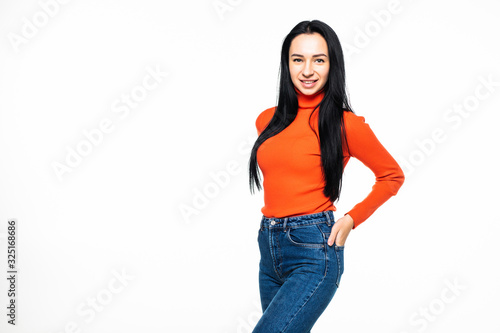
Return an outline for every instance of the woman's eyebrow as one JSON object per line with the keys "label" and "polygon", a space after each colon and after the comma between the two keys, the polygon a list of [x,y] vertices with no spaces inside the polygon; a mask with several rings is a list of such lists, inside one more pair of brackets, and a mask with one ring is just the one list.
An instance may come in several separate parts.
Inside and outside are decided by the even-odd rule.
{"label": "woman's eyebrow", "polygon": [[[313,57],[318,57],[323,56],[328,57],[324,54],[315,54],[317,55],[313,55]],[[303,55],[297,54],[295,53],[291,55],[291,57],[294,56],[300,57],[304,57]]]}

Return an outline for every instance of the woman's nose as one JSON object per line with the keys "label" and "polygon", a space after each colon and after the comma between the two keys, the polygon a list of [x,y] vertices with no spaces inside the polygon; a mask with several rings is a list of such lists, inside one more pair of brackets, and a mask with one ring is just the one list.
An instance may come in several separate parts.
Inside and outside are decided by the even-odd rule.
{"label": "woman's nose", "polygon": [[310,76],[313,72],[311,63],[308,61],[306,61],[303,69],[303,75],[306,76]]}

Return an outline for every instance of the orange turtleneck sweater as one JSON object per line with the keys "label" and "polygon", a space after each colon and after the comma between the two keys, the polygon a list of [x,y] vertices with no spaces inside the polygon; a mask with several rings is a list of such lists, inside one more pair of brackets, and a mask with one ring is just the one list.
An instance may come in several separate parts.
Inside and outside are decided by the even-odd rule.
{"label": "orange turtleneck sweater", "polygon": [[[292,123],[280,133],[266,140],[259,148],[257,152],[257,161],[263,175],[264,205],[261,211],[266,217],[276,217],[295,216],[316,213],[326,210],[336,211],[335,205],[323,194],[324,182],[321,169],[321,153],[319,140],[308,124],[309,117],[314,109],[321,101],[324,96],[323,90],[313,95],[305,95],[296,89],[299,107],[296,117]],[[353,230],[367,219],[380,206],[392,196],[397,194],[404,181],[403,171],[395,160],[378,140],[364,118],[348,111],[344,111],[344,123],[349,152],[344,147],[344,169],[351,156],[356,158],[373,171],[376,178],[371,191],[364,199],[347,212],[354,220]],[[255,123],[259,136],[273,116],[276,106],[262,111],[257,118]],[[318,108],[311,117],[311,124],[318,134]]]}

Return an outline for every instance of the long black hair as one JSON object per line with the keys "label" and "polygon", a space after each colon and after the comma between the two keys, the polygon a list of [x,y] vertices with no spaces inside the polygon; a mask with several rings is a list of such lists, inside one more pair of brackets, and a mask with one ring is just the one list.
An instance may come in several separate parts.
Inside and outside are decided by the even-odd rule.
{"label": "long black hair", "polygon": [[325,94],[319,105],[318,125],[323,177],[325,184],[323,192],[333,202],[339,198],[342,184],[342,178],[344,166],[343,145],[348,149],[345,134],[343,111],[353,112],[346,93],[345,82],[345,71],[343,54],[339,39],[332,28],[319,20],[303,21],[296,25],[284,39],[281,52],[279,91],[278,104],[272,118],[267,126],[258,137],[252,149],[249,162],[250,192],[254,194],[254,182],[258,189],[261,189],[257,165],[257,150],[264,141],[285,129],[296,117],[298,110],[298,98],[289,72],[289,51],[292,40],[300,34],[309,34],[318,33],[326,40],[330,63],[328,78],[323,89]]}

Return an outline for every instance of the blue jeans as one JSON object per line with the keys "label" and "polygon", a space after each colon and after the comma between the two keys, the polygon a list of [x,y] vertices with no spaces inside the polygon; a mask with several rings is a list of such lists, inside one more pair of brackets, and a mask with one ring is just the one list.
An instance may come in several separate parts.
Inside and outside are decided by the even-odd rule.
{"label": "blue jeans", "polygon": [[331,301],[339,285],[344,268],[344,246],[338,246],[334,243],[331,247],[327,243],[334,221],[333,211],[328,210],[319,213],[281,218],[270,218],[262,216],[260,228],[258,232],[258,243],[261,257],[259,265],[259,286],[261,303],[263,314],[252,333],[309,333],[312,327]]}

